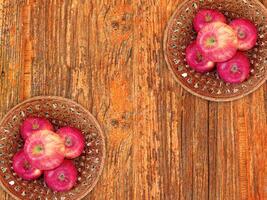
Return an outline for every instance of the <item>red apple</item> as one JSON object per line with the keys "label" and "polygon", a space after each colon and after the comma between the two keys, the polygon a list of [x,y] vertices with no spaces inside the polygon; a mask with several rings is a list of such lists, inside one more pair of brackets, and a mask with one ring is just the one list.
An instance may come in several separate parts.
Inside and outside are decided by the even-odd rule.
{"label": "red apple", "polygon": [[237,50],[238,42],[237,36],[234,30],[228,25],[224,23],[218,22],[214,22],[207,25],[199,31],[197,38],[197,44],[204,57],[209,60],[213,62],[222,62],[226,61],[230,59],[235,55]]}
{"label": "red apple", "polygon": [[195,41],[189,45],[186,50],[186,59],[189,66],[198,72],[203,73],[210,71],[215,67],[215,63],[208,60],[203,56],[198,46],[197,46]]}
{"label": "red apple", "polygon": [[12,165],[14,170],[18,176],[25,180],[32,180],[36,179],[41,176],[42,172],[42,171],[32,166],[29,162],[25,155],[23,150],[21,150],[14,155]]}
{"label": "red apple", "polygon": [[61,137],[57,134],[51,131],[46,130],[42,130],[42,131],[37,132],[29,136],[26,141],[24,147],[24,151],[27,158],[32,165],[37,168],[43,170],[48,170],[53,169],[57,167],[63,162],[65,153],[65,147],[64,142]]}
{"label": "red apple", "polygon": [[226,62],[220,63],[217,64],[217,68],[219,76],[226,82],[233,83],[240,83],[244,81],[249,77],[250,69],[250,63],[248,58],[245,54],[241,52],[237,52],[235,56],[230,60]]}
{"label": "red apple", "polygon": [[193,22],[194,26],[194,29],[198,32],[205,26],[210,23],[215,22],[220,22],[225,23],[227,22],[226,18],[223,14],[216,10],[210,9],[201,9],[196,15]]}
{"label": "red apple", "polygon": [[82,133],[78,129],[70,127],[62,127],[64,128],[60,128],[57,132],[64,141],[65,143],[65,157],[71,159],[75,158],[81,155],[85,146],[85,139]]}
{"label": "red apple", "polygon": [[23,138],[25,140],[31,135],[41,130],[48,130],[53,131],[54,129],[52,125],[48,120],[44,118],[34,117],[29,117],[23,122],[20,128],[20,131]]}
{"label": "red apple", "polygon": [[77,180],[78,173],[76,168],[72,162],[73,161],[68,160],[64,160],[64,162],[58,167],[52,170],[46,171],[44,173],[44,179],[48,187],[57,192],[63,192],[68,191],[73,188]]}
{"label": "red apple", "polygon": [[256,27],[250,20],[244,19],[235,19],[237,20],[233,20],[230,24],[231,27],[236,31],[238,39],[238,49],[244,51],[251,49],[256,45],[258,32]]}

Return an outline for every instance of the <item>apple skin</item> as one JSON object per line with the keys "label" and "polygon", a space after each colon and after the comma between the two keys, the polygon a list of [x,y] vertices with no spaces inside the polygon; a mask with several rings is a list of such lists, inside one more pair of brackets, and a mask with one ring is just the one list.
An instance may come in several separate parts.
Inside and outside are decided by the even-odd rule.
{"label": "apple skin", "polygon": [[25,155],[24,151],[22,150],[18,151],[13,157],[12,161],[12,165],[14,170],[18,176],[25,180],[29,180],[28,181],[37,179],[38,178],[42,175],[42,171],[32,166],[29,162]]}
{"label": "apple skin", "polygon": [[226,18],[223,14],[216,10],[212,9],[201,9],[196,15],[193,21],[194,28],[196,32],[198,32],[205,26],[210,23],[214,22],[218,22],[227,23],[227,19]]}
{"label": "apple skin", "polygon": [[31,135],[41,130],[48,130],[53,131],[54,129],[53,125],[46,119],[45,118],[35,117],[28,117],[22,124],[20,128],[20,132],[23,139],[25,140]]}
{"label": "apple skin", "polygon": [[250,50],[251,49],[256,45],[258,34],[257,28],[250,20],[246,19],[234,19],[230,24],[230,25],[236,32],[238,39],[238,49],[242,51]]}
{"label": "apple skin", "polygon": [[186,52],[186,59],[189,66],[193,69],[200,73],[203,73],[208,72],[214,69],[215,65],[215,63],[208,60],[203,56],[201,52],[196,43],[196,41],[194,41],[187,47]]}
{"label": "apple skin", "polygon": [[204,57],[209,60],[213,62],[224,62],[230,59],[236,54],[238,45],[238,41],[236,33],[230,26],[224,23],[218,22],[214,22],[207,25],[199,31],[197,38],[197,44]]}
{"label": "apple skin", "polygon": [[222,79],[226,82],[236,84],[244,82],[249,76],[250,72],[250,62],[248,58],[245,54],[241,52],[237,52],[235,56],[233,58],[226,62],[221,63],[217,63],[217,70],[220,77]]}
{"label": "apple skin", "polygon": [[82,133],[78,129],[71,127],[62,127],[64,128],[60,128],[57,132],[64,141],[65,145],[65,157],[69,159],[72,159],[80,156],[84,149],[85,145],[85,139]]}
{"label": "apple skin", "polygon": [[64,142],[61,137],[57,134],[51,131],[46,130],[42,130],[40,131],[35,133],[28,137],[25,143],[24,147],[24,151],[27,158],[32,165],[37,168],[43,170],[48,170],[53,169],[57,167],[63,162],[65,153],[65,147]]}
{"label": "apple skin", "polygon": [[44,178],[46,185],[54,191],[59,192],[65,192],[70,190],[73,188],[77,181],[78,173],[76,168],[72,161],[68,160],[64,160],[62,164],[58,167],[52,170],[46,171],[44,173]]}

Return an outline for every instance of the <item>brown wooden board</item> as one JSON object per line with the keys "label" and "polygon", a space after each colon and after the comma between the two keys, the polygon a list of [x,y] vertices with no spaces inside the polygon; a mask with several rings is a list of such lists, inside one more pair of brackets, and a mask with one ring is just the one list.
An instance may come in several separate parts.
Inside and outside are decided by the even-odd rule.
{"label": "brown wooden board", "polygon": [[[106,161],[103,173],[96,187],[85,199],[120,199],[124,200],[157,199],[212,199],[228,200],[251,199],[260,200],[267,199],[267,165],[265,161],[267,157],[267,90],[266,83],[254,93],[237,101],[226,103],[218,103],[205,101],[188,93],[175,81],[164,60],[163,47],[163,37],[167,22],[181,1],[176,0],[10,0],[0,0],[0,119],[14,106],[31,96],[54,95],[65,97],[76,101],[85,107],[97,118],[107,136],[107,150]],[[0,189],[0,200],[13,199]],[[262,1],[267,7],[267,0]]]}

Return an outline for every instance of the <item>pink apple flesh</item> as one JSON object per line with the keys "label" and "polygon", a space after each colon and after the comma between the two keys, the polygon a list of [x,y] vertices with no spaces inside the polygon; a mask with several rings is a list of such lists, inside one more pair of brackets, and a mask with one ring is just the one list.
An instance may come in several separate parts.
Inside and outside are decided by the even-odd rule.
{"label": "pink apple flesh", "polygon": [[20,128],[20,131],[23,139],[25,140],[31,135],[41,130],[48,130],[52,131],[54,130],[53,126],[47,119],[38,117],[29,117],[23,122]]}
{"label": "pink apple flesh", "polygon": [[65,148],[64,142],[59,135],[51,131],[46,130],[42,130],[42,131],[37,132],[28,137],[25,143],[24,147],[24,151],[27,158],[32,165],[37,168],[43,170],[48,170],[53,169],[59,166],[63,161],[64,160]]}
{"label": "pink apple flesh", "polygon": [[40,177],[42,173],[42,171],[32,166],[26,157],[23,150],[21,150],[15,154],[13,158],[12,165],[14,170],[18,176],[25,180],[34,180]]}
{"label": "pink apple flesh", "polygon": [[217,64],[217,68],[219,76],[226,82],[231,83],[241,83],[245,81],[249,76],[250,70],[250,63],[248,58],[245,54],[241,52],[237,52],[235,56],[230,60],[226,62],[220,63]]}
{"label": "pink apple flesh", "polygon": [[190,67],[198,72],[203,73],[211,71],[215,67],[215,63],[210,61],[205,58],[196,44],[195,40],[194,42],[189,45],[186,50],[186,58],[187,62]]}
{"label": "pink apple flesh", "polygon": [[78,129],[70,127],[62,127],[64,128],[60,128],[57,132],[64,141],[65,143],[65,157],[71,159],[75,158],[79,156],[80,156],[84,149],[85,145],[85,139],[82,133]]}
{"label": "pink apple flesh", "polygon": [[238,39],[238,49],[242,51],[250,50],[251,49],[256,45],[258,34],[256,26],[249,20],[245,19],[235,19],[237,20],[233,20],[230,24],[231,27],[236,31]]}
{"label": "pink apple flesh", "polygon": [[44,178],[45,182],[49,188],[50,188],[54,191],[59,192],[65,192],[70,190],[74,187],[75,183],[76,185],[78,173],[76,168],[72,161],[68,160],[64,160],[62,164],[58,167],[52,170],[46,171],[44,173]]}
{"label": "pink apple flesh", "polygon": [[204,57],[209,60],[213,62],[222,62],[226,61],[230,59],[236,54],[238,45],[238,41],[237,36],[234,30],[228,25],[224,23],[218,22],[214,22],[207,25],[203,28],[202,28],[198,34],[197,39],[197,44]]}
{"label": "pink apple flesh", "polygon": [[225,23],[227,22],[226,18],[223,14],[216,10],[210,9],[201,9],[196,15],[193,22],[194,26],[194,29],[198,32],[205,26],[213,22],[220,22]]}

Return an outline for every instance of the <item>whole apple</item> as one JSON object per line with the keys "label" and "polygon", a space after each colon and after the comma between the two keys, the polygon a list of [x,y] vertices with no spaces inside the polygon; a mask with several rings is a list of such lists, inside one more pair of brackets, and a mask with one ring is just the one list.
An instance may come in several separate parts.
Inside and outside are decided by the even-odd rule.
{"label": "whole apple", "polygon": [[231,27],[236,31],[238,39],[238,49],[242,51],[250,50],[251,49],[256,45],[258,34],[256,26],[249,20],[247,19],[234,19],[230,24]]}
{"label": "whole apple", "polygon": [[47,119],[38,117],[28,117],[22,124],[20,128],[20,131],[23,139],[25,140],[31,135],[41,130],[48,130],[52,131],[54,130],[53,126]]}
{"label": "whole apple", "polygon": [[205,58],[197,45],[195,41],[194,41],[187,47],[186,52],[186,58],[187,62],[190,67],[198,72],[203,73],[210,71],[215,68],[215,63],[210,61]]}
{"label": "whole apple", "polygon": [[223,14],[216,10],[212,9],[201,9],[196,15],[193,22],[194,28],[198,33],[204,26],[205,26],[210,23],[214,22],[218,22],[227,23],[226,17]]}
{"label": "whole apple", "polygon": [[199,31],[197,38],[197,44],[204,57],[209,60],[213,62],[222,62],[226,61],[230,59],[236,54],[238,45],[238,41],[236,33],[230,26],[224,23],[220,22],[214,22],[207,25]]}
{"label": "whole apple", "polygon": [[51,131],[46,130],[42,130],[42,131],[37,132],[28,137],[25,143],[24,147],[24,151],[27,158],[32,165],[37,168],[43,170],[48,170],[53,169],[57,167],[63,162],[65,153],[65,147],[63,139],[57,134]]}
{"label": "whole apple", "polygon": [[14,170],[18,176],[25,180],[34,180],[40,177],[42,173],[42,171],[41,170],[36,168],[32,166],[26,157],[24,152],[25,151],[21,150],[20,151],[16,153],[13,157],[12,161],[12,165]]}
{"label": "whole apple", "polygon": [[233,58],[226,62],[220,63],[217,64],[217,68],[219,76],[226,82],[233,83],[240,83],[244,81],[249,77],[250,71],[250,63],[248,58],[245,54],[241,52],[237,52],[235,56]]}
{"label": "whole apple", "polygon": [[44,178],[45,182],[49,188],[51,188],[53,191],[60,192],[68,191],[73,188],[77,180],[78,173],[76,168],[72,161],[68,160],[64,160],[62,164],[58,167],[52,170],[46,171],[44,173]]}
{"label": "whole apple", "polygon": [[85,139],[82,133],[78,129],[71,127],[62,127],[64,128],[60,128],[57,132],[64,141],[65,145],[65,157],[71,159],[75,158],[79,156],[80,156],[84,149],[85,145]]}

